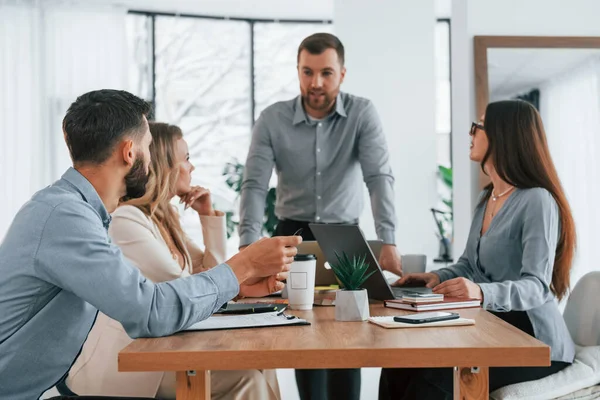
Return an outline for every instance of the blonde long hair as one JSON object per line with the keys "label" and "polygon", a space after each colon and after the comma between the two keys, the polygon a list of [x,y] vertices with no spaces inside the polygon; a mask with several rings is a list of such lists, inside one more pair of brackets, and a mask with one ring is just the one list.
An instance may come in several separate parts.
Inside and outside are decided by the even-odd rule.
{"label": "blonde long hair", "polygon": [[146,188],[146,192],[143,197],[126,201],[122,204],[135,206],[151,219],[156,225],[166,243],[171,244],[182,254],[186,265],[191,264],[184,242],[185,235],[181,226],[178,213],[170,203],[171,198],[175,192],[179,173],[177,166],[175,143],[179,139],[183,138],[183,133],[179,127],[164,123],[150,122],[149,124],[152,140],[150,147],[151,161],[149,168],[149,178]]}

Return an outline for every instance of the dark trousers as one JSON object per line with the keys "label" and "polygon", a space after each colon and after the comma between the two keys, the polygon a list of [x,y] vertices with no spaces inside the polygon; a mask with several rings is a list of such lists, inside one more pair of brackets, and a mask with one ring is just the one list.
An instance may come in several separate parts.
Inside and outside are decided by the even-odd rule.
{"label": "dark trousers", "polygon": [[48,400],[105,400],[111,399],[118,400],[155,400],[150,398],[130,397],[101,396],[79,396],[77,395],[69,389],[65,382],[66,376],[57,383],[56,388],[61,395],[62,396],[53,397]]}
{"label": "dark trousers", "polygon": [[[453,396],[453,371],[449,368],[400,368],[396,369],[383,369],[380,380],[379,393],[379,400],[446,399],[451,400]],[[512,384],[540,379],[560,371],[569,365],[569,363],[552,361],[550,367],[497,367],[489,368],[489,391],[491,392],[502,387]],[[494,313],[495,315],[534,337],[533,328],[526,312],[522,311],[514,311],[502,313]]]}
{"label": "dark trousers", "polygon": [[[361,378],[360,369],[314,369],[310,370],[296,370],[295,374],[300,397],[301,400],[331,400],[335,399],[344,400],[359,400],[360,396]],[[304,240],[315,240],[314,236],[309,227],[307,222],[284,220],[278,223],[275,231],[274,236],[289,236],[302,229],[301,235]]]}
{"label": "dark trousers", "polygon": [[58,396],[47,399],[50,400],[157,400],[153,398],[145,398],[123,397],[100,396],[99,396]]}

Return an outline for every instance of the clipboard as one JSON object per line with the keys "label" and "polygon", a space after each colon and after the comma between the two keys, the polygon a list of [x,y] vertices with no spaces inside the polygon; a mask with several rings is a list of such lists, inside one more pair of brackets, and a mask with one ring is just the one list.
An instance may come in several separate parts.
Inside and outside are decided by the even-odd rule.
{"label": "clipboard", "polygon": [[252,328],[261,328],[283,326],[291,326],[310,325],[310,322],[291,315],[286,315],[283,310],[277,312],[234,315],[214,315],[205,320],[196,323],[181,331],[181,332],[194,331],[226,330]]}

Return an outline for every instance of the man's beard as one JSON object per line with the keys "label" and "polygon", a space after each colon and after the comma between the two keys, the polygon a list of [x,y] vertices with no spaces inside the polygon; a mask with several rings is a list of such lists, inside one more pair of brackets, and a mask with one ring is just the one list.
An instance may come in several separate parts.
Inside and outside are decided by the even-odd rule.
{"label": "man's beard", "polygon": [[[316,94],[320,94],[325,95],[316,99],[312,98],[310,89],[306,94],[302,96],[305,105],[308,105],[311,109],[319,111],[324,111],[328,109],[336,101],[336,96],[334,96],[330,93],[317,91]],[[318,101],[322,99],[322,102]]]}
{"label": "man's beard", "polygon": [[142,197],[146,192],[146,185],[149,179],[149,175],[146,171],[144,164],[144,160],[141,158],[136,158],[132,167],[125,177],[126,191],[126,195],[120,200],[124,201],[128,200]]}

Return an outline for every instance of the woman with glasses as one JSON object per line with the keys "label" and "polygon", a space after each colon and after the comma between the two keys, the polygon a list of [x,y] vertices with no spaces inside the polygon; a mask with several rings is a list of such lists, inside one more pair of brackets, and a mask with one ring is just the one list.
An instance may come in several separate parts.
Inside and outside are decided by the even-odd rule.
{"label": "woman with glasses", "polygon": [[[556,301],[565,298],[569,288],[569,280],[576,239],[575,228],[571,211],[551,157],[540,115],[531,104],[518,100],[490,103],[483,118],[471,126],[470,159],[481,164],[482,171],[490,177],[491,182],[481,193],[474,215],[465,251],[456,264],[430,273],[409,274],[398,280],[397,285],[423,283],[437,293],[447,296],[478,299],[485,309],[551,347],[551,367],[525,367],[489,368],[489,392],[510,384],[539,379],[558,372],[573,362],[575,348]],[[432,369],[383,369],[380,383],[380,399],[452,399],[453,371],[447,368]]]}

